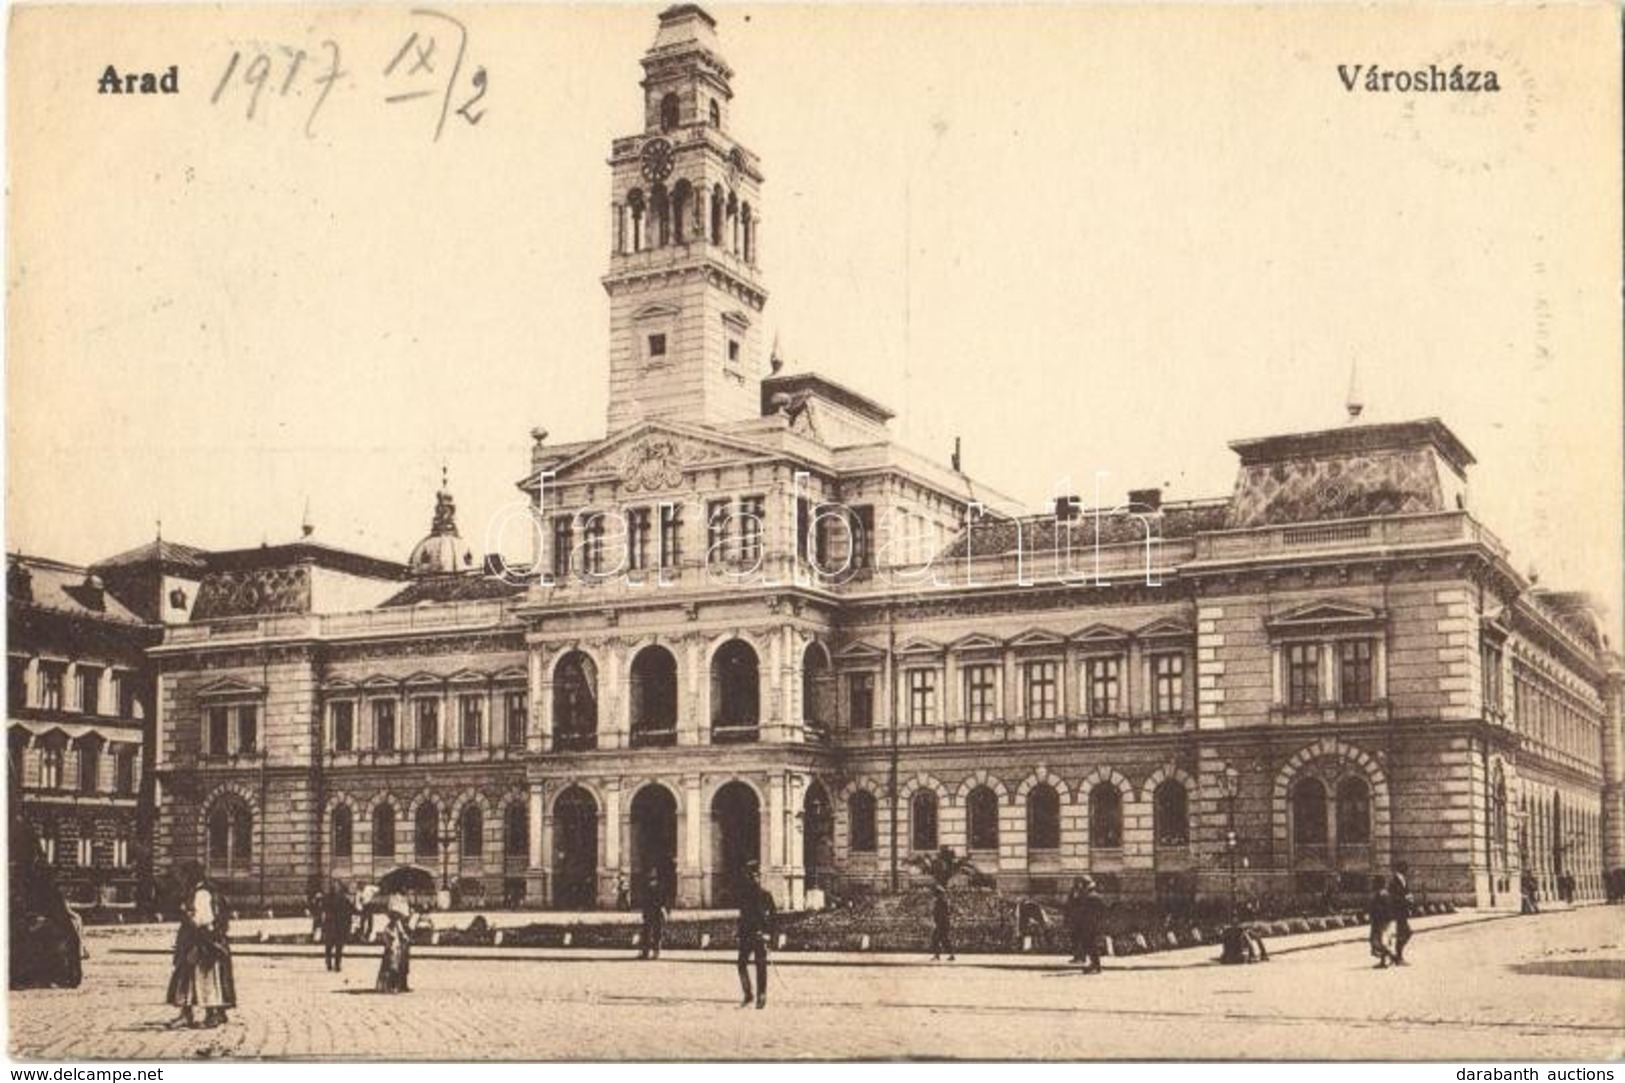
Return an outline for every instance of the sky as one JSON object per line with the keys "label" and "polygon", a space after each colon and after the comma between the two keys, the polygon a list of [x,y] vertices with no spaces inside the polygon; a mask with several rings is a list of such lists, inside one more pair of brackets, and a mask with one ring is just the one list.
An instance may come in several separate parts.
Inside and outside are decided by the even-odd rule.
{"label": "sky", "polygon": [[[735,78],[730,131],[762,157],[764,318],[791,370],[817,370],[891,405],[899,439],[943,461],[959,436],[967,472],[1037,508],[1058,493],[1163,486],[1169,499],[1228,495],[1237,465],[1228,440],[1339,426],[1353,369],[1370,421],[1441,417],[1474,453],[1471,507],[1546,584],[1592,590],[1621,619],[1620,109],[1617,14],[1598,7],[1277,8],[712,5]],[[451,19],[389,8],[236,7],[17,10],[8,60],[7,548],[88,563],[154,536],[220,549],[296,538],[307,504],[318,541],[402,561],[428,528],[443,465],[474,551],[526,470],[532,427],[560,442],[601,436],[606,398],[610,140],[641,130],[640,56],[654,38],[656,6],[445,7],[467,31],[453,95],[443,97],[458,39]],[[1348,91],[1338,65],[1410,70],[1435,64],[1498,72],[1497,95]],[[106,64],[133,72],[178,69],[178,95],[96,94]],[[436,42],[431,74],[395,58],[414,34]]]}

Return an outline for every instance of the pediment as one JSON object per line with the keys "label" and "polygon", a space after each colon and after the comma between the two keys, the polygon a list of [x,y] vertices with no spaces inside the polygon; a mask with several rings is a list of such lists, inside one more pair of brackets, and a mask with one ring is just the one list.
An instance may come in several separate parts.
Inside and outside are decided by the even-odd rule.
{"label": "pediment", "polygon": [[1119,627],[1103,623],[1096,623],[1085,627],[1072,635],[1071,638],[1074,643],[1085,645],[1094,643],[1103,644],[1111,644],[1120,643],[1130,638],[1130,633]]}
{"label": "pediment", "polygon": [[1067,637],[1049,630],[1033,628],[1026,631],[1010,639],[1010,646],[1016,648],[1063,648]]}
{"label": "pediment", "polygon": [[235,698],[262,697],[265,693],[264,687],[228,677],[219,679],[199,689],[198,694],[199,698]]}
{"label": "pediment", "polygon": [[835,658],[841,662],[856,663],[878,662],[884,659],[885,651],[872,645],[862,642],[853,642],[841,648],[835,652]]}
{"label": "pediment", "polygon": [[439,686],[445,682],[445,678],[439,675],[425,672],[419,672],[406,677],[401,683],[409,687]]}
{"label": "pediment", "polygon": [[1194,636],[1194,629],[1187,625],[1173,619],[1161,619],[1152,622],[1137,630],[1135,634],[1138,639],[1159,639],[1188,638]]}
{"label": "pediment", "polygon": [[369,691],[393,691],[398,689],[401,683],[399,679],[382,675],[373,675],[366,678],[362,683],[362,687]]}
{"label": "pediment", "polygon": [[1381,621],[1383,616],[1379,610],[1342,601],[1321,600],[1290,609],[1269,619],[1267,623],[1270,628],[1280,628],[1335,625],[1369,624]]}
{"label": "pediment", "polygon": [[680,309],[676,306],[668,303],[654,302],[641,307],[632,314],[633,321],[643,321],[657,319],[667,319],[674,318],[680,314]]}
{"label": "pediment", "polygon": [[472,670],[461,670],[446,678],[448,683],[457,684],[482,684],[487,682],[489,678],[486,674]]}
{"label": "pediment", "polygon": [[666,422],[644,422],[585,450],[555,467],[554,476],[558,481],[617,480],[629,492],[684,489],[686,473],[697,467],[711,467],[734,461],[760,458],[765,450],[749,442]]}
{"label": "pediment", "polygon": [[952,642],[949,646],[955,652],[995,651],[1003,650],[1004,642],[998,639],[981,633],[972,633]]}
{"label": "pediment", "polygon": [[523,667],[515,666],[510,666],[493,673],[490,680],[501,683],[524,682],[528,680],[528,675]]}
{"label": "pediment", "polygon": [[942,644],[925,638],[917,637],[906,640],[897,650],[898,655],[913,655],[942,654],[945,648]]}
{"label": "pediment", "polygon": [[338,677],[325,680],[319,685],[324,693],[334,694],[355,693],[359,688],[357,682],[350,678]]}

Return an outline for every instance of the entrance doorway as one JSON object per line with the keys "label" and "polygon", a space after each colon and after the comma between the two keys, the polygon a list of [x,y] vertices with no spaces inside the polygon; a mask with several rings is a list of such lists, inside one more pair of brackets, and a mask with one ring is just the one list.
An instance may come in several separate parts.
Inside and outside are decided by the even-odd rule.
{"label": "entrance doorway", "polygon": [[571,787],[561,794],[554,804],[553,841],[553,906],[557,909],[592,909],[596,906],[597,838],[598,810],[594,798],[581,787]]}
{"label": "entrance doorway", "polygon": [[631,804],[631,856],[632,878],[631,889],[633,905],[641,907],[648,893],[651,873],[658,877],[661,898],[668,906],[673,901],[676,880],[677,828],[677,804],[672,792],[660,784],[650,784],[638,791]]}
{"label": "entrance doorway", "polygon": [[736,905],[746,863],[760,860],[760,804],[754,790],[742,782],[731,782],[718,789],[712,803],[712,899],[714,905],[726,908]]}

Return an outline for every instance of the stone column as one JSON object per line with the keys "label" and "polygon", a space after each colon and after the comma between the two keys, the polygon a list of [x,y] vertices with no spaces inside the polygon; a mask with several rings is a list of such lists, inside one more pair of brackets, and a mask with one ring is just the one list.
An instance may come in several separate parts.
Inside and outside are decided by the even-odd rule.
{"label": "stone column", "polygon": [[551,900],[549,895],[552,852],[549,819],[547,815],[545,797],[545,783],[539,780],[531,780],[528,784],[527,804],[529,831],[526,881],[527,899],[531,906],[546,906]]}
{"label": "stone column", "polygon": [[677,893],[678,902],[684,907],[698,907],[704,902],[704,871],[702,861],[702,841],[709,822],[708,812],[701,804],[701,781],[698,775],[686,775],[680,781],[683,795],[679,826],[678,858],[679,866]]}
{"label": "stone column", "polygon": [[607,899],[613,903],[615,876],[621,870],[622,845],[621,779],[613,778],[605,781],[603,789],[604,797],[604,806],[600,813],[600,825],[602,836],[599,865],[599,887],[598,896],[601,903]]}
{"label": "stone column", "polygon": [[678,729],[677,739],[679,746],[692,746],[704,743],[702,736],[706,725],[701,721],[704,704],[700,689],[702,680],[708,680],[708,674],[703,672],[703,638],[692,634],[683,637],[683,641],[672,645],[679,666]]}

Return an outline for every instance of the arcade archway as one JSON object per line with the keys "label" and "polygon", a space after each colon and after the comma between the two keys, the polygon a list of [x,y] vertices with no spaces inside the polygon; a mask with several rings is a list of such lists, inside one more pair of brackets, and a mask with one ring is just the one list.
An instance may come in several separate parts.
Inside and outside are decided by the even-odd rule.
{"label": "arcade archway", "polygon": [[712,826],[712,904],[725,908],[735,905],[747,862],[760,861],[760,803],[754,790],[744,783],[735,781],[722,786],[713,798],[711,810]]}
{"label": "arcade archway", "polygon": [[560,795],[554,805],[553,822],[553,879],[552,904],[557,909],[593,909],[596,904],[597,839],[598,813],[597,803],[589,793],[579,787],[572,787]]}
{"label": "arcade archway", "polygon": [[646,785],[635,796],[630,807],[631,833],[632,898],[634,905],[641,906],[648,892],[651,876],[658,877],[662,898],[669,905],[674,896],[676,872],[678,812],[676,801],[670,790],[660,784]]}

